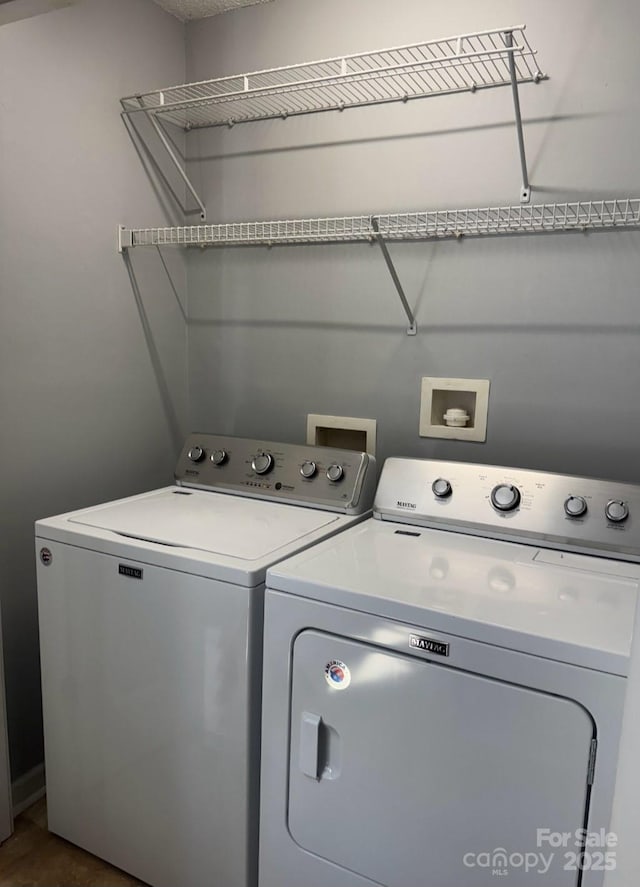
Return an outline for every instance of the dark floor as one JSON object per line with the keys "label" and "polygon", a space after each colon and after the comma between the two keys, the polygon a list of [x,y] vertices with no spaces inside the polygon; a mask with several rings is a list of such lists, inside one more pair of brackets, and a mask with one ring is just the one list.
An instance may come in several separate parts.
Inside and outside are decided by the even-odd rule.
{"label": "dark floor", "polygon": [[15,819],[14,833],[0,848],[0,887],[138,887],[140,882],[60,838],[47,831],[46,799],[42,799]]}

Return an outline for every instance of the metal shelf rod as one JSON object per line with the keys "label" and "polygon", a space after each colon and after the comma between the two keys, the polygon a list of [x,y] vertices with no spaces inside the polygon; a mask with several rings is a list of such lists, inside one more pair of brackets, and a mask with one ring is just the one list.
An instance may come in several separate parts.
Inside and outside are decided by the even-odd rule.
{"label": "metal shelf rod", "polygon": [[380,234],[378,221],[376,217],[371,217],[371,226],[376,235],[376,239],[379,245],[396,289],[410,325],[407,329],[407,335],[415,336],[417,333],[417,324],[413,313],[409,305],[383,236]]}
{"label": "metal shelf rod", "polygon": [[[531,194],[526,157],[523,132],[521,112],[519,97],[518,83],[513,52],[508,55],[508,62],[511,80],[514,109],[515,122],[517,134],[522,175],[523,181],[520,198],[522,203],[528,203],[530,199]],[[513,33],[509,31],[504,34],[508,48],[513,47]]]}
{"label": "metal shelf rod", "polygon": [[198,205],[200,209],[200,214],[202,221],[206,220],[206,207],[196,191],[187,174],[183,168],[175,152],[157,120],[153,114],[146,112],[149,121],[182,179]]}

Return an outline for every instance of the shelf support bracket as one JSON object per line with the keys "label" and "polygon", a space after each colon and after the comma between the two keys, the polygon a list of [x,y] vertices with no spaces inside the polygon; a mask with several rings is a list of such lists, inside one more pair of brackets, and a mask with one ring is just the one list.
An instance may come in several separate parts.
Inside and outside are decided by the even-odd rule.
{"label": "shelf support bracket", "polygon": [[118,228],[118,252],[122,254],[126,250],[133,246],[133,242],[132,231],[121,225]]}
{"label": "shelf support bracket", "polygon": [[376,217],[371,217],[371,224],[372,228],[375,233],[375,238],[381,250],[388,269],[399,296],[401,302],[409,323],[407,330],[407,335],[414,336],[417,334],[417,323],[408,302],[383,236],[380,232],[378,220]]}
{"label": "shelf support bracket", "polygon": [[200,198],[178,158],[162,128],[152,112],[145,110],[145,114],[150,123],[164,147],[171,160],[186,186],[196,202],[200,210],[200,217],[204,222],[206,219],[206,208],[203,202]]}
{"label": "shelf support bracket", "polygon": [[[517,76],[515,63],[514,52],[510,51],[508,54],[508,63],[511,82],[516,128],[517,134],[522,175],[522,186],[520,194],[520,203],[529,203],[531,196],[531,189],[528,174],[523,132]],[[504,34],[506,46],[510,48],[514,45],[513,33],[507,30]]]}

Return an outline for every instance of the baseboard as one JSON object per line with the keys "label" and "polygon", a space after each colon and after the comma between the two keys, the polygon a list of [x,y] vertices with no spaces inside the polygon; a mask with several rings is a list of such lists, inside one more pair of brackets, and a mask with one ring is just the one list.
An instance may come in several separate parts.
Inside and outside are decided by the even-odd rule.
{"label": "baseboard", "polygon": [[45,774],[44,763],[38,765],[17,779],[12,784],[12,794],[13,814],[14,818],[42,797],[45,793]]}

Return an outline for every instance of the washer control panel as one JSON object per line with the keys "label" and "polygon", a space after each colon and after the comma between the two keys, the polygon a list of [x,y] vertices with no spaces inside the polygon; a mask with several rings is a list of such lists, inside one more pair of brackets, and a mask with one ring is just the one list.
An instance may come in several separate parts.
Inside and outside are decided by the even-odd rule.
{"label": "washer control panel", "polygon": [[513,468],[417,459],[388,459],[384,464],[374,506],[374,517],[427,526],[439,527],[514,541],[539,541],[542,545],[604,555],[608,557],[640,561],[640,486],[624,483]]}
{"label": "washer control panel", "polygon": [[288,444],[226,436],[193,433],[189,436],[180,455],[175,473],[175,479],[180,485],[334,510],[349,514],[363,513],[371,509],[376,480],[375,459],[366,453],[331,448]]}

